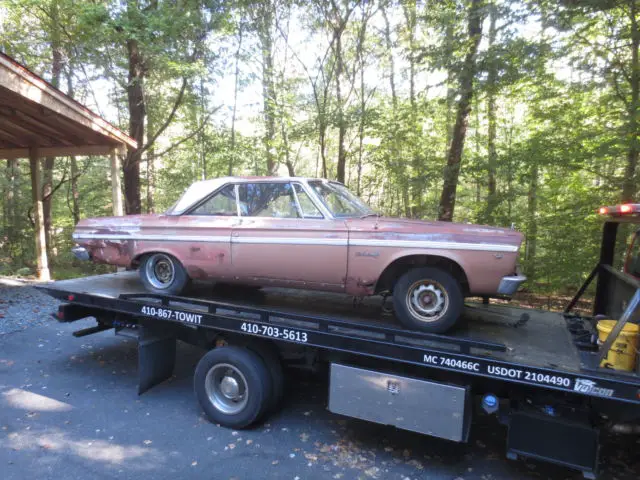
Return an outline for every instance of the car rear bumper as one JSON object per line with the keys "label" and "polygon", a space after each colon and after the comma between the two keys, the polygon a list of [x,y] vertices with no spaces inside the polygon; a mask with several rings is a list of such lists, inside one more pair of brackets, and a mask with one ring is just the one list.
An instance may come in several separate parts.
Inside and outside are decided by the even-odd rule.
{"label": "car rear bumper", "polygon": [[75,257],[81,260],[86,260],[84,261],[90,260],[90,256],[89,252],[86,248],[78,246],[71,248],[72,253],[76,256]]}
{"label": "car rear bumper", "polygon": [[505,295],[509,296],[514,294],[517,290],[520,285],[525,281],[527,277],[517,272],[515,275],[503,276],[498,287],[498,295]]}

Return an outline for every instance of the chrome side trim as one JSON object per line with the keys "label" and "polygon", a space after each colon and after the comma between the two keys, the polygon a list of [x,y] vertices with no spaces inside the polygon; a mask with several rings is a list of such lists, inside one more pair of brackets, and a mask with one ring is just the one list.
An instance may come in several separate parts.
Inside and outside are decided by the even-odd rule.
{"label": "chrome side trim", "polygon": [[313,238],[279,237],[275,238],[271,237],[232,237],[231,243],[236,244],[280,244],[293,245],[297,244],[304,245],[341,246],[347,246],[349,241],[345,238]]}
{"label": "chrome side trim", "polygon": [[92,239],[99,240],[112,240],[116,241],[120,240],[151,241],[166,241],[193,242],[220,243],[225,242],[230,242],[230,235],[226,236],[200,236],[196,235],[190,236],[174,236],[147,234],[133,234],[129,235],[125,234],[104,234],[82,233],[74,233],[71,237],[75,240],[88,240]]}
{"label": "chrome side trim", "polygon": [[304,245],[348,246],[383,247],[394,247],[411,248],[484,251],[497,252],[517,252],[519,247],[512,245],[496,244],[446,242],[411,240],[369,240],[365,239],[349,240],[345,238],[315,238],[293,237],[249,237],[213,236],[197,235],[183,236],[183,235],[167,237],[167,235],[139,234],[126,235],[122,234],[114,234],[74,233],[72,237],[75,240],[83,239],[114,240],[163,241],[222,243],[227,242],[237,244],[274,244],[293,245],[297,244]]}
{"label": "chrome side trim", "polygon": [[514,252],[518,252],[518,247],[514,245],[500,244],[476,243],[445,242],[433,241],[407,240],[388,240],[366,239],[357,239],[355,240],[350,240],[349,245],[358,246],[383,247],[395,247],[416,248],[439,249],[466,250],[489,251]]}

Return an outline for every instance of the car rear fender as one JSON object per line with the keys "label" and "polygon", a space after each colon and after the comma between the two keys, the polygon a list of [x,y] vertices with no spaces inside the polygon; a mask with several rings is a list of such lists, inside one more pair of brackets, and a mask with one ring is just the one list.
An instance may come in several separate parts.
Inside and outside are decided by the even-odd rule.
{"label": "car rear fender", "polygon": [[174,257],[180,261],[180,254],[175,249],[170,246],[165,246],[161,247],[150,247],[136,251],[135,256],[134,255],[131,262],[131,266],[135,268],[139,267],[141,263],[143,258],[148,255],[155,253],[163,253],[168,254]]}

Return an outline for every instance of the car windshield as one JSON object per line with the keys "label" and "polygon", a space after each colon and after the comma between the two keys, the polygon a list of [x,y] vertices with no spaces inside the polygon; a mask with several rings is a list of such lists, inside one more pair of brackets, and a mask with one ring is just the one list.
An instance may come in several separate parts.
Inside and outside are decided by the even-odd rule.
{"label": "car windshield", "polygon": [[329,211],[336,217],[344,218],[345,217],[360,217],[370,215],[376,215],[376,212],[369,207],[360,199],[352,193],[342,184],[335,182],[310,181],[309,184]]}

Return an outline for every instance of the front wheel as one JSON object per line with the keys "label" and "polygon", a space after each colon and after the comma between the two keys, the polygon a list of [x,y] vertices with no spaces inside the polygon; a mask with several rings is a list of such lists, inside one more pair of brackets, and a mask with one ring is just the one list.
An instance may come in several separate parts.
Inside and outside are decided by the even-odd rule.
{"label": "front wheel", "polygon": [[464,303],[464,299],[459,282],[452,275],[445,271],[434,267],[422,267],[410,270],[401,276],[396,283],[393,290],[393,299],[394,309],[399,321],[407,328],[434,333],[443,333],[452,327],[456,322],[461,314]]}
{"label": "front wheel", "polygon": [[148,255],[142,260],[139,271],[141,280],[147,290],[156,293],[171,295],[178,295],[185,290],[189,282],[189,278],[185,270],[179,261],[174,257],[168,254],[162,253],[154,253]]}

